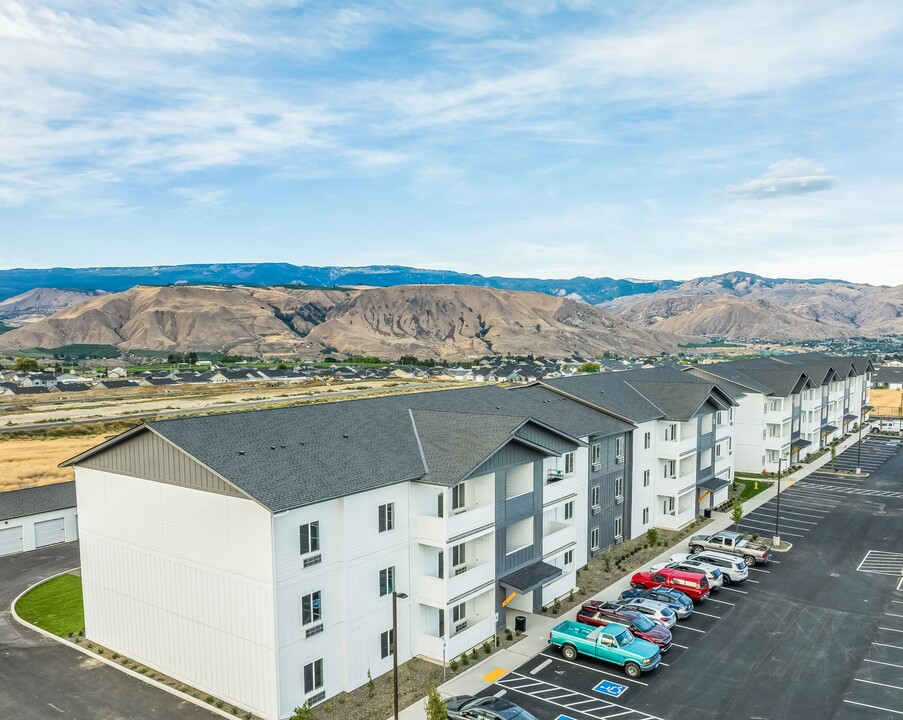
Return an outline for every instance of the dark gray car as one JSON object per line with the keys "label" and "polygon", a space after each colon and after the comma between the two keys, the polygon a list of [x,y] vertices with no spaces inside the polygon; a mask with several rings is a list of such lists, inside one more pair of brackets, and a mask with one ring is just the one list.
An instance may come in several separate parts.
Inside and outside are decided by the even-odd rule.
{"label": "dark gray car", "polygon": [[534,715],[505,699],[492,696],[480,697],[462,695],[449,698],[446,702],[448,711],[447,715],[450,720],[538,720]]}

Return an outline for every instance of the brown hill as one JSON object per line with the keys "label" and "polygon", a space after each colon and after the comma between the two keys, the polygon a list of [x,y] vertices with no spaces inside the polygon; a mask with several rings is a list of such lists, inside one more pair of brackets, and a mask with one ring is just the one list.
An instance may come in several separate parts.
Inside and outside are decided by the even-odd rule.
{"label": "brown hill", "polygon": [[0,320],[10,326],[17,326],[43,318],[64,309],[83,302],[89,298],[104,294],[104,291],[93,291],[65,290],[50,288],[35,288],[19,295],[0,301]]}
{"label": "brown hill", "polygon": [[692,280],[666,291],[618,298],[603,305],[626,320],[674,332],[710,334],[733,338],[800,340],[863,335],[874,336],[903,332],[903,286],[892,287],[857,284],[840,281],[773,279],[742,273],[729,274]]}
{"label": "brown hill", "polygon": [[403,354],[451,359],[492,354],[530,354],[560,357],[577,353],[588,357],[607,351],[635,355],[676,349],[678,337],[637,328],[599,308],[539,293],[450,285],[431,286],[420,285],[360,290],[334,290],[197,286],[138,287],[93,299],[0,336],[0,350],[12,351],[35,347],[53,348],[71,344],[108,344],[124,349],[217,351],[265,356],[318,357],[331,352],[397,357]]}

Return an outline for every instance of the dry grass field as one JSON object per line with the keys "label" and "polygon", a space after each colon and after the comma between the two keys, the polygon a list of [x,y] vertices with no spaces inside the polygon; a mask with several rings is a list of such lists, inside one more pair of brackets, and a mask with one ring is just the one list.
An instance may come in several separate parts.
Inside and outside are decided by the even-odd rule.
{"label": "dry grass field", "polygon": [[96,435],[83,437],[71,437],[43,440],[37,439],[14,439],[0,442],[0,492],[63,482],[75,479],[72,468],[57,468],[59,463],[105,440],[106,436]]}
{"label": "dry grass field", "polygon": [[873,389],[870,392],[870,403],[875,409],[872,414],[880,416],[900,417],[903,413],[901,413],[901,407],[903,407],[903,390]]}

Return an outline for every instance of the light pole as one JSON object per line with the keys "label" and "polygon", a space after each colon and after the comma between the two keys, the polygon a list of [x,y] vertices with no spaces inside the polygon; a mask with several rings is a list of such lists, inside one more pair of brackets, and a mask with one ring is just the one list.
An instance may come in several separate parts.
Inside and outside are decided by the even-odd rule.
{"label": "light pole", "polygon": [[861,451],[862,419],[862,415],[860,411],[860,419],[858,431],[857,454],[857,464],[856,473],[858,476],[861,472]]}
{"label": "light pole", "polygon": [[405,599],[409,596],[405,594],[396,592],[393,588],[392,597],[392,637],[393,673],[393,684],[394,692],[393,697],[394,719],[398,720],[399,715],[398,700],[398,673],[397,650],[397,637],[398,633],[397,626],[397,598]]}
{"label": "light pole", "polygon": [[780,547],[780,533],[779,529],[780,511],[781,466],[783,458],[779,457],[778,463],[777,480],[776,512],[775,531],[773,542],[773,546]]}

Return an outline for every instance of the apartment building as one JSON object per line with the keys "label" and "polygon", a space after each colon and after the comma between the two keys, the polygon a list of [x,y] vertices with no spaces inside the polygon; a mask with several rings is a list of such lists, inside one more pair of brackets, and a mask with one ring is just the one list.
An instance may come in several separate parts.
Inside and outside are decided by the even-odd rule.
{"label": "apartment building", "polygon": [[810,453],[821,449],[859,423],[868,419],[868,386],[872,367],[866,357],[832,357],[817,353],[801,354],[692,366],[688,372],[702,379],[714,382],[737,398],[735,445],[736,451],[736,469],[742,472],[776,472],[780,459],[784,468]]}
{"label": "apartment building", "polygon": [[629,537],[635,537],[652,527],[676,529],[695,518],[700,511],[716,506],[727,499],[728,488],[733,478],[733,413],[736,403],[731,394],[713,382],[694,377],[676,368],[662,367],[652,369],[576,376],[545,381],[542,385],[595,408],[613,413],[636,424],[630,444],[632,473]]}
{"label": "apartment building", "polygon": [[629,422],[539,387],[510,391],[491,387],[156,422],[138,427],[66,462],[75,469],[79,507],[86,634],[96,642],[266,718],[284,718],[305,701],[314,704],[390,670],[392,662],[391,594],[400,591],[397,649],[400,662],[418,654],[445,661],[492,636],[504,623],[504,606],[533,610],[576,587],[576,572],[594,547],[615,543],[629,502]]}

